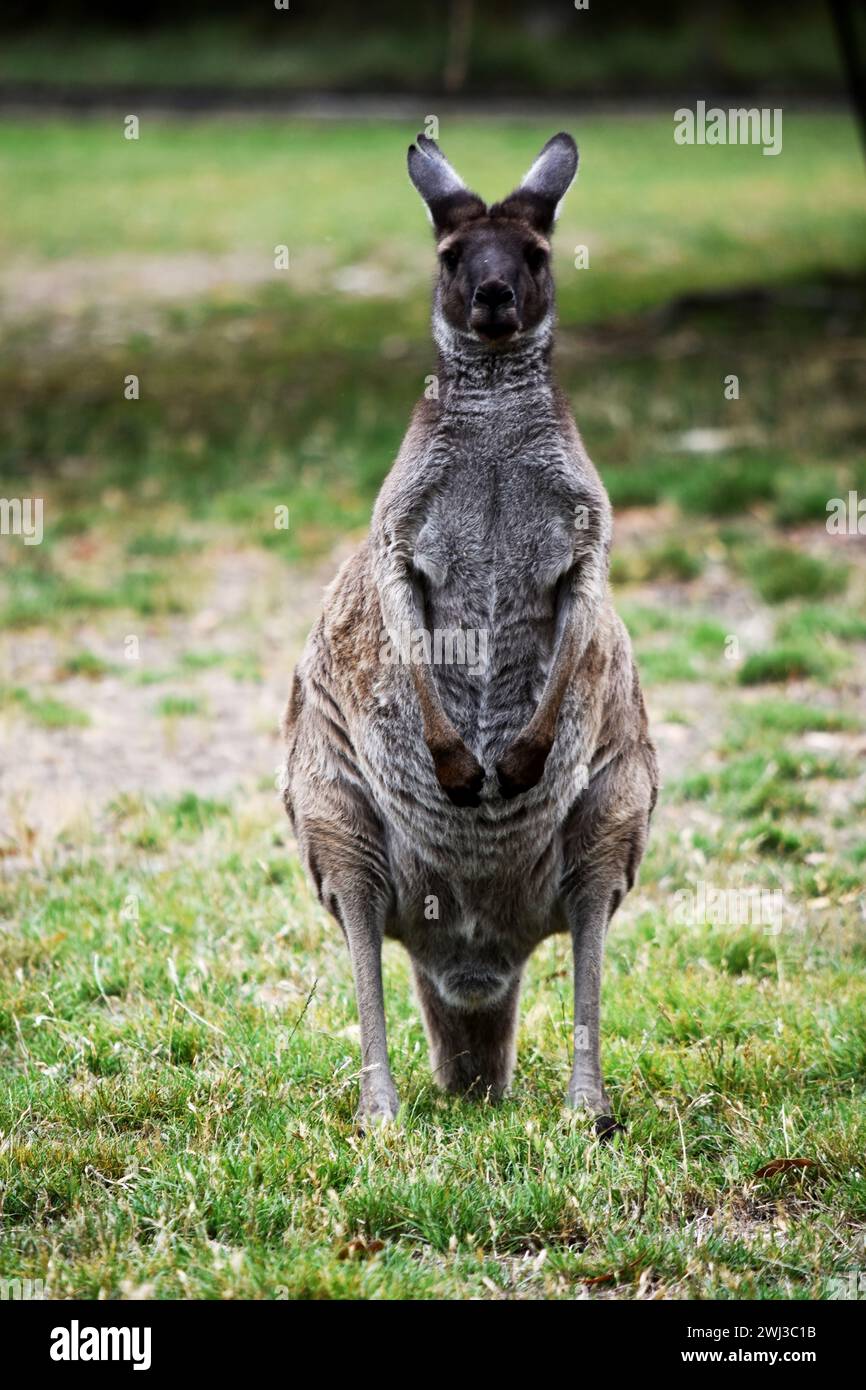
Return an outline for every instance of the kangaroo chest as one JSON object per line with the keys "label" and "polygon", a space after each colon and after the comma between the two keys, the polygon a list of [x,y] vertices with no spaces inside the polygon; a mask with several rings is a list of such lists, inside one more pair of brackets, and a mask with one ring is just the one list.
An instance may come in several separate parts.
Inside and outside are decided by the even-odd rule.
{"label": "kangaroo chest", "polygon": [[480,757],[491,756],[524,725],[540,697],[553,652],[557,584],[573,562],[574,540],[571,486],[561,442],[554,433],[512,438],[479,429],[448,452],[416,537],[413,564],[418,581],[429,658],[444,710]]}
{"label": "kangaroo chest", "polygon": [[429,501],[415,541],[413,564],[420,579],[428,611],[448,621],[486,624],[493,627],[510,622],[545,622],[551,618],[553,596],[558,579],[570,566],[574,550],[573,509],[562,474],[561,448],[556,437],[518,444],[481,434],[452,449]]}

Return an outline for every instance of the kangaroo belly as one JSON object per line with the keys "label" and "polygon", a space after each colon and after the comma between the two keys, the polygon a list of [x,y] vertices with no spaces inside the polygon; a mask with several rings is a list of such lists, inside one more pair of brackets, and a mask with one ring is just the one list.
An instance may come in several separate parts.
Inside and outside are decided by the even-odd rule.
{"label": "kangaroo belly", "polygon": [[431,642],[430,653],[433,676],[446,715],[482,763],[493,763],[529,720],[541,696],[553,649],[553,610],[551,596],[521,593],[519,605],[511,593],[493,593],[493,585],[473,591],[461,583],[437,592],[426,606],[425,619]]}
{"label": "kangaroo belly", "polygon": [[[556,739],[542,781],[514,800],[501,797],[491,755],[478,757],[486,771],[478,808],[467,810],[449,803],[437,781],[433,761],[424,743],[408,670],[392,671],[391,680],[400,683],[400,696],[383,707],[380,716],[364,720],[355,730],[355,747],[363,776],[387,828],[389,860],[402,886],[398,894],[402,904],[421,904],[428,894],[442,895],[430,883],[451,883],[462,895],[480,893],[488,882],[497,884],[492,907],[484,906],[480,916],[501,923],[504,903],[512,904],[520,917],[549,906],[558,881],[552,867],[559,851],[559,835],[569,810],[585,786],[588,728],[572,697],[566,695]],[[505,705],[495,738],[493,720],[501,707],[492,701],[479,707],[476,746],[486,737],[501,744],[517,731],[523,717]],[[457,725],[467,707],[462,695],[454,708]],[[461,896],[461,905],[476,901],[473,897]]]}
{"label": "kangaroo belly", "polygon": [[436,985],[442,997],[457,1008],[470,1009],[490,1006],[506,991],[528,955],[545,936],[564,928],[565,921],[559,900],[558,888],[562,871],[561,847],[557,843],[547,854],[538,854],[519,876],[500,866],[496,874],[472,880],[453,870],[448,874],[432,872],[421,856],[410,852],[394,861],[395,909],[388,932],[402,941],[418,966]]}

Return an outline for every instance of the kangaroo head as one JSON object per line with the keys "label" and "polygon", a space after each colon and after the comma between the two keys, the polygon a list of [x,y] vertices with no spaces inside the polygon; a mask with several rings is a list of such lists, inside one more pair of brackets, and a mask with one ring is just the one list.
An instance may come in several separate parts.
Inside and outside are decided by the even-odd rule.
{"label": "kangaroo head", "polygon": [[561,200],[575,177],[578,163],[578,150],[572,137],[562,131],[547,142],[517,189],[501,202],[488,206],[468,189],[433,141],[420,133],[408,153],[409,176],[425,202],[437,239],[439,274],[436,290],[436,308],[452,329],[497,350],[542,324],[552,312],[554,295],[549,238]]}

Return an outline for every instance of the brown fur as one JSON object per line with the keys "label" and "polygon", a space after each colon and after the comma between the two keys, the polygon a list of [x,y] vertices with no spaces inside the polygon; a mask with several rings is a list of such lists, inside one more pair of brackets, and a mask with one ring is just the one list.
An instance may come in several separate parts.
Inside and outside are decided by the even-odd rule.
{"label": "brown fur", "polygon": [[[567,1101],[598,1116],[601,1133],[613,1127],[600,1069],[600,990],[604,939],[610,918],[636,879],[659,778],[630,641],[606,590],[611,524],[608,498],[549,370],[553,293],[547,246],[555,209],[576,169],[577,153],[569,136],[550,140],[516,193],[490,209],[464,188],[433,142],[422,139],[410,150],[410,173],[430,209],[441,255],[433,322],[439,352],[440,399],[420,402],[376,505],[369,537],[333,582],[294,679],[284,726],[287,748],[284,800],[316,892],[345,935],[353,963],[361,1027],[361,1122],[392,1119],[398,1106],[387,1053],[381,969],[381,940],[398,939],[410,953],[436,1081],[449,1090],[501,1097],[512,1079],[521,977],[529,954],[550,933],[569,931],[574,949],[575,1048]],[[491,641],[477,670],[412,655],[402,634],[485,633]]]}

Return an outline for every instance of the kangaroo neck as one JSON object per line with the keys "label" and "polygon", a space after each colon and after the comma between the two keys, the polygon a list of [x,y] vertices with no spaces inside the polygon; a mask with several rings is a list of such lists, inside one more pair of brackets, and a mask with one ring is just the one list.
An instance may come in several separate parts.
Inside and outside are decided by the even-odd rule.
{"label": "kangaroo neck", "polygon": [[475,413],[502,403],[503,397],[515,402],[550,400],[553,392],[550,331],[536,332],[498,350],[451,329],[440,320],[434,323],[434,336],[439,352],[440,401],[446,413]]}

